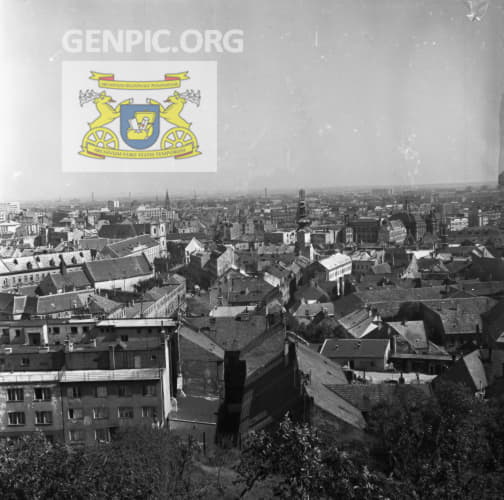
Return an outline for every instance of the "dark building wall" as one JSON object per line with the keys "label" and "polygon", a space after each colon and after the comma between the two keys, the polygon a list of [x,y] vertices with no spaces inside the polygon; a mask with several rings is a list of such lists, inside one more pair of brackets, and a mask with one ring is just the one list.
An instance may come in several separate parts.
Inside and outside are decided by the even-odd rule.
{"label": "dark building wall", "polygon": [[204,396],[220,396],[223,389],[223,361],[206,350],[187,340],[182,337],[180,339],[180,350],[181,368],[183,380],[183,390],[187,395]]}

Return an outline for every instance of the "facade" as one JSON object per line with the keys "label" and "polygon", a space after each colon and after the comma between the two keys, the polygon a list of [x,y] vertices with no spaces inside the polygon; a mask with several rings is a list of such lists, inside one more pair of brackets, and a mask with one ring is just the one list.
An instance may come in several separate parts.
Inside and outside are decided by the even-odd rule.
{"label": "facade", "polygon": [[377,243],[380,226],[380,222],[378,218],[374,217],[362,217],[353,219],[348,222],[349,227],[351,227],[353,231],[353,241],[357,243]]}
{"label": "facade", "polygon": [[341,253],[337,253],[313,263],[305,270],[305,279],[315,278],[316,280],[323,281],[328,281],[335,282],[338,296],[345,293],[345,277],[351,275],[352,271],[352,259],[346,255]]}
{"label": "facade", "polygon": [[401,245],[405,242],[407,235],[407,230],[402,221],[400,220],[386,220],[385,218],[382,222],[379,232],[378,238],[379,242],[388,245]]}
{"label": "facade", "polygon": [[61,273],[62,262],[68,272],[75,270],[81,270],[84,263],[92,261],[91,251],[87,250],[81,250],[81,251],[39,254],[31,256],[4,259],[0,259],[0,287],[4,290],[12,290],[19,286],[37,284],[42,281],[44,277],[50,274]]}
{"label": "facade", "polygon": [[[173,334],[173,325],[165,320],[149,320],[150,328],[153,333],[142,339],[137,336],[127,340],[127,323],[122,323],[126,328],[121,328],[118,322],[107,324],[109,336],[102,337],[103,342],[94,341],[87,344],[67,342],[65,346],[19,346],[13,345],[0,347],[0,436],[14,436],[39,430],[50,438],[65,442],[70,445],[79,445],[110,441],[114,433],[122,427],[133,425],[161,426],[167,424],[168,415],[173,408],[173,399],[176,393],[176,376],[178,368],[177,343]],[[120,335],[114,340],[108,340],[116,333]]]}
{"label": "facade", "polygon": [[388,339],[326,339],[323,344],[320,351],[323,355],[342,366],[347,365],[350,369],[373,371],[386,371],[390,349],[390,343]]}

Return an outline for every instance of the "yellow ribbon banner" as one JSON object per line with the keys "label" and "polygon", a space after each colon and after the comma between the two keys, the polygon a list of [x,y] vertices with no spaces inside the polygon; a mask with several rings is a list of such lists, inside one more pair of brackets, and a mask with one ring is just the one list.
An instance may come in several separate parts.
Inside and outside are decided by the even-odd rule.
{"label": "yellow ribbon banner", "polygon": [[154,81],[125,81],[115,80],[115,75],[112,73],[100,73],[91,71],[90,79],[98,81],[98,86],[101,88],[131,90],[153,90],[179,88],[182,80],[188,80],[187,72],[185,72],[164,75],[164,80]]}
{"label": "yellow ribbon banner", "polygon": [[86,156],[99,159],[103,159],[106,157],[125,159],[156,159],[174,157],[177,159],[184,159],[202,154],[197,149],[197,145],[191,143],[184,146],[158,150],[139,151],[129,150],[123,150],[101,147],[90,144],[83,144],[83,150],[79,154]]}

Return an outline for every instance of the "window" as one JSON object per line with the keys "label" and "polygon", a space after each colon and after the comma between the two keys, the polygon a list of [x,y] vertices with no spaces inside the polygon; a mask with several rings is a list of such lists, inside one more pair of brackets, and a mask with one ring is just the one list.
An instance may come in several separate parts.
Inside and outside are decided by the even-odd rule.
{"label": "window", "polygon": [[35,414],[35,425],[51,425],[52,423],[52,412],[48,411],[36,411]]}
{"label": "window", "polygon": [[25,424],[25,416],[24,412],[9,412],[8,415],[8,425],[11,426],[20,426]]}
{"label": "window", "polygon": [[93,408],[93,418],[96,419],[107,419],[109,415],[109,412],[107,407],[95,407],[97,408]]}
{"label": "window", "polygon": [[69,440],[72,442],[80,442],[84,441],[84,431],[82,430],[74,429],[69,431]]}
{"label": "window", "polygon": [[89,327],[88,326],[84,326],[83,328],[83,332],[85,333],[89,331]]}
{"label": "window", "polygon": [[95,432],[95,441],[103,443],[110,442],[110,432],[108,428],[103,428],[105,429],[96,429]]}
{"label": "window", "polygon": [[121,341],[126,342],[128,341],[128,335],[121,335]]}
{"label": "window", "polygon": [[79,420],[83,419],[83,409],[81,408],[69,408],[68,411],[68,418],[72,420]]}
{"label": "window", "polygon": [[134,412],[132,407],[122,407],[118,408],[118,417],[124,419],[132,419],[134,416]]}
{"label": "window", "polygon": [[77,334],[78,332],[78,328],[76,327],[71,327],[71,333],[73,334]]}
{"label": "window", "polygon": [[95,389],[95,397],[102,398],[108,397],[107,396],[107,387],[105,386],[97,386]]}
{"label": "window", "polygon": [[81,396],[81,388],[78,386],[72,386],[67,389],[67,397],[70,398],[80,398]]}
{"label": "window", "polygon": [[131,395],[131,390],[130,386],[126,385],[120,385],[118,388],[118,395],[121,397],[130,397]]}
{"label": "window", "polygon": [[46,401],[51,400],[51,389],[49,388],[35,388],[34,391],[34,399],[38,401]]}
{"label": "window", "polygon": [[19,401],[23,401],[24,399],[24,392],[22,388],[13,388],[7,390],[8,396],[8,401],[10,402]]}
{"label": "window", "polygon": [[60,327],[53,327],[53,333],[55,334],[59,334],[60,332]]}
{"label": "window", "polygon": [[21,331],[20,329],[16,329],[15,332],[15,337],[17,338],[21,336]]}
{"label": "window", "polygon": [[21,365],[22,367],[26,367],[30,365],[30,359],[28,358],[22,358],[21,361]]}
{"label": "window", "polygon": [[154,384],[145,384],[143,385],[142,394],[144,396],[155,396],[156,394],[156,385]]}
{"label": "window", "polygon": [[157,412],[155,407],[142,407],[142,417],[145,418],[156,418],[157,416]]}

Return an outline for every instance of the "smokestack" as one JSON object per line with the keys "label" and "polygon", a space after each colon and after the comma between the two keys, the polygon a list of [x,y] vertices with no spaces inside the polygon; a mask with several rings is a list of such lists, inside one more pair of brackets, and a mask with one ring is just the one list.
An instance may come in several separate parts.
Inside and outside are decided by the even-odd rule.
{"label": "smokestack", "polygon": [[501,96],[500,108],[499,121],[499,140],[500,148],[499,152],[498,169],[498,185],[500,189],[504,189],[504,93]]}

